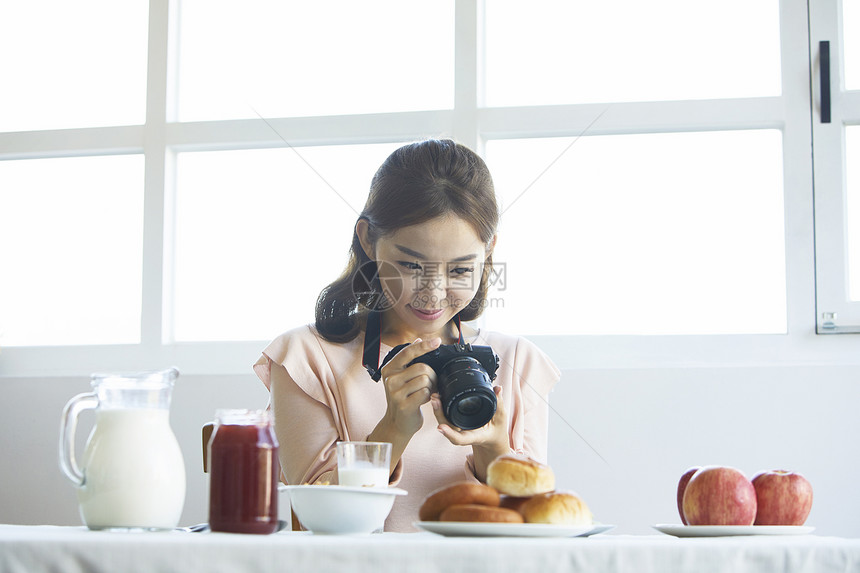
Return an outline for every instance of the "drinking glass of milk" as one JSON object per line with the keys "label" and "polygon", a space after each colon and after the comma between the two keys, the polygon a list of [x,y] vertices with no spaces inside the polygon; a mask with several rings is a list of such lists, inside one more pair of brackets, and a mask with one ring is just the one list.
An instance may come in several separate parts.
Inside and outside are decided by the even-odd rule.
{"label": "drinking glass of milk", "polygon": [[338,483],[342,486],[367,487],[388,487],[389,483],[391,452],[392,443],[382,442],[345,441],[336,443],[338,471]]}

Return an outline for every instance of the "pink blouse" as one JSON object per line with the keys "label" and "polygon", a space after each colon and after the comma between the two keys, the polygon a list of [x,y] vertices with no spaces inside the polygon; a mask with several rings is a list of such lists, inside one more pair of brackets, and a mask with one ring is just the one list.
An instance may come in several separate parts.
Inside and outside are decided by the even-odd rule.
{"label": "pink blouse", "polygon": [[[288,484],[336,483],[336,441],[364,440],[383,417],[386,407],[384,387],[372,380],[362,365],[363,333],[348,343],[332,343],[322,338],[313,326],[304,326],[282,334],[269,344],[253,369],[271,392],[271,405],[274,410],[283,476]],[[527,339],[490,332],[480,332],[468,342],[492,347],[498,356],[500,364],[494,384],[502,387],[501,397],[507,409],[511,450],[545,462],[547,451],[548,414],[548,394],[560,377],[560,371],[545,354]],[[408,491],[408,496],[398,496],[385,525],[385,531],[416,531],[412,523],[418,520],[418,509],[427,495],[434,490],[457,481],[476,480],[470,446],[454,446],[436,429],[437,424],[431,405],[422,405],[424,425],[411,439],[392,476],[391,484]],[[271,377],[272,362],[284,365],[289,377]],[[391,349],[383,344],[380,350],[380,361]]]}

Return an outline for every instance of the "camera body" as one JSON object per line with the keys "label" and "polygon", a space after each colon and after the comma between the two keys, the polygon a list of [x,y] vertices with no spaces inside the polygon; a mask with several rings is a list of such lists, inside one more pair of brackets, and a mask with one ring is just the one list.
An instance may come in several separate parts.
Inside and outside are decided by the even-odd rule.
{"label": "camera body", "polygon": [[[429,365],[437,374],[437,387],[445,417],[455,426],[465,430],[480,428],[489,422],[495,413],[497,402],[492,386],[499,364],[499,359],[490,346],[476,346],[459,344],[443,345],[415,359],[409,364],[422,363]],[[383,366],[408,344],[401,344],[391,350],[382,362]]]}

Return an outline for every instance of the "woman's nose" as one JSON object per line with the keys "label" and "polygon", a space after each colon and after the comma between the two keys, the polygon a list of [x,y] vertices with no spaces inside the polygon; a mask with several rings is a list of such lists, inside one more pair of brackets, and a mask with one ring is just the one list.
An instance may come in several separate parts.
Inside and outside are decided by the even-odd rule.
{"label": "woman's nose", "polygon": [[425,273],[420,278],[416,291],[417,298],[423,304],[425,308],[438,308],[438,302],[445,298],[447,285],[443,276],[437,273]]}

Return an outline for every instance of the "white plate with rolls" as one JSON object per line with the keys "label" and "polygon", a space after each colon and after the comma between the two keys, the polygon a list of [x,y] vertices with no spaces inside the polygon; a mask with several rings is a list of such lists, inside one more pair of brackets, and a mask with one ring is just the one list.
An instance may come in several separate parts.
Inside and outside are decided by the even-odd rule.
{"label": "white plate with rolls", "polygon": [[574,492],[556,490],[555,477],[549,466],[517,454],[506,454],[496,458],[487,466],[487,483],[459,482],[442,487],[428,494],[419,510],[419,521],[414,522],[414,527],[444,536],[481,537],[585,537],[611,530],[614,526],[594,522],[592,513],[585,502]]}
{"label": "white plate with rolls", "polygon": [[601,524],[572,526],[534,523],[503,523],[479,522],[428,521],[418,521],[413,524],[420,529],[437,534],[450,537],[585,537],[602,533],[614,528],[614,525]]}

